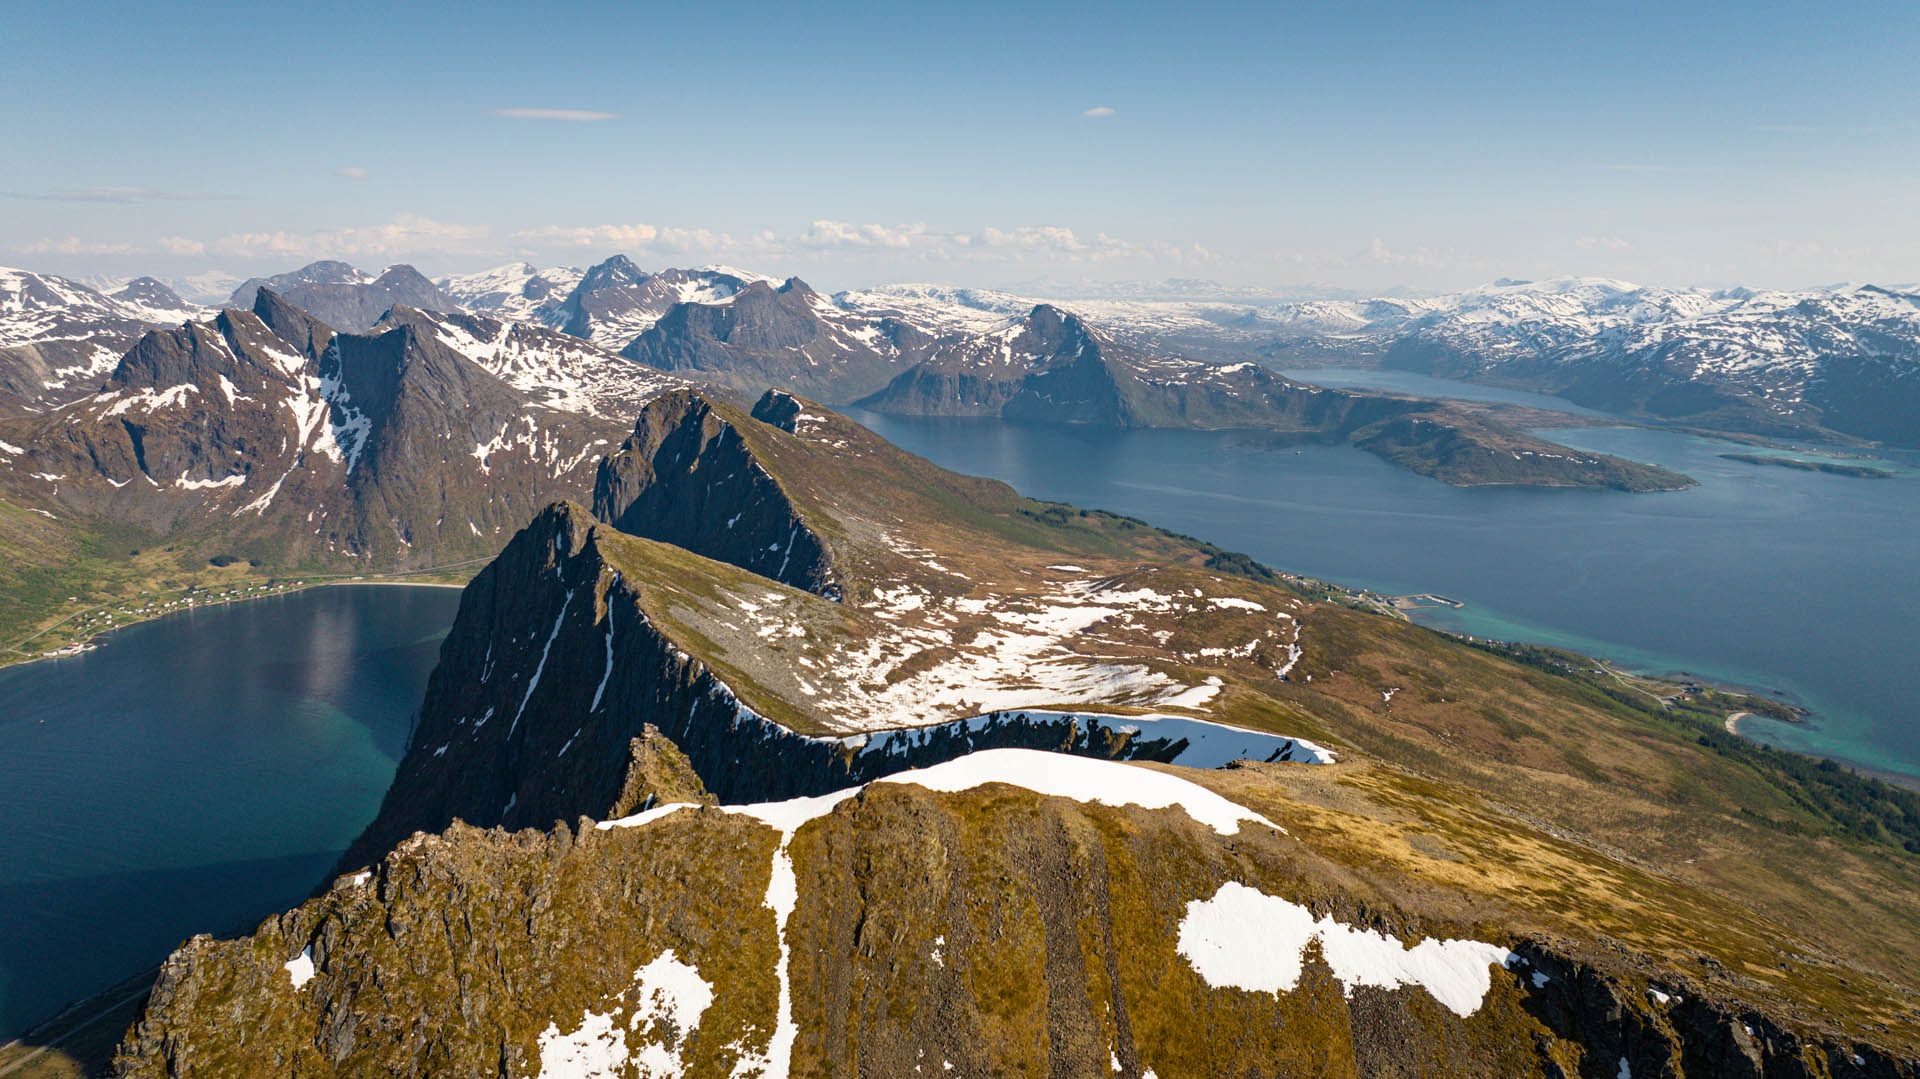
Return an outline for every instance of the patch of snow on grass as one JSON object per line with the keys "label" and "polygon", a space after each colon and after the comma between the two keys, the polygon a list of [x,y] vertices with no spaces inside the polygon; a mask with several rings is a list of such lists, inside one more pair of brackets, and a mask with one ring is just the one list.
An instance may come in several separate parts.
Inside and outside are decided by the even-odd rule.
{"label": "patch of snow on grass", "polygon": [[551,1021],[539,1037],[540,1079],[612,1079],[626,1074],[629,1052],[623,1032],[619,1030],[617,1020],[620,1008],[604,1013],[584,1012],[580,1028],[564,1035]]}
{"label": "patch of snow on grass", "polygon": [[1263,605],[1253,601],[1235,597],[1213,597],[1210,602],[1215,608],[1236,609],[1241,609],[1258,612],[1264,612],[1268,609]]}
{"label": "patch of snow on grass", "polygon": [[315,976],[315,968],[312,958],[310,946],[307,946],[299,955],[283,964],[289,975],[293,988],[297,990],[301,988]]}
{"label": "patch of snow on grass", "polygon": [[1318,940],[1322,957],[1349,996],[1360,986],[1391,988],[1417,984],[1453,1013],[1466,1018],[1478,1010],[1491,986],[1491,966],[1505,966],[1517,957],[1506,948],[1473,940],[1423,940],[1410,948],[1378,931],[1351,927],[1326,916],[1316,918],[1308,908],[1235,882],[1227,882],[1210,899],[1189,901],[1180,925],[1177,949],[1211,987],[1278,993],[1294,990],[1301,976],[1307,945]]}
{"label": "patch of snow on grass", "polygon": [[680,1045],[697,1026],[702,1016],[714,999],[713,989],[694,966],[680,961],[672,950],[668,950],[634,973],[635,993],[638,999],[627,1027],[640,1032],[648,1040],[635,1059],[641,1075],[664,1079],[682,1075],[682,1064],[676,1054]]}

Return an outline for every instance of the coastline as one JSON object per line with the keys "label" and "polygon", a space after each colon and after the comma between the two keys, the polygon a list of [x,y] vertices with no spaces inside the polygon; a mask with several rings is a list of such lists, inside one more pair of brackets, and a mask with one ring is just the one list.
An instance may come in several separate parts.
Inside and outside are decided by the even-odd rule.
{"label": "coastline", "polygon": [[1736,711],[1728,715],[1723,724],[1726,731],[1749,742],[1781,752],[1795,753],[1821,760],[1827,760],[1858,774],[1909,790],[1920,791],[1920,777],[1913,776],[1870,766],[1843,757],[1826,754],[1817,754],[1775,746],[1742,727],[1745,721],[1757,718],[1765,719],[1770,718],[1747,711]]}
{"label": "coastline", "polygon": [[[71,658],[103,646],[114,632],[188,611],[291,595],[312,589],[336,586],[367,586],[464,589],[468,581],[412,580],[404,576],[390,575],[381,577],[314,578],[300,577],[281,587],[264,587],[257,594],[221,596],[194,603],[187,607],[153,611],[143,617],[131,618],[79,640],[71,640],[57,648],[29,654],[22,647],[36,638],[30,637],[0,653],[0,670]],[[107,604],[74,614],[35,635],[42,636],[77,618],[116,606]],[[419,571],[423,575],[442,575],[460,566],[489,561],[491,557],[455,563],[451,566]],[[132,603],[141,597],[134,597],[123,602]]]}

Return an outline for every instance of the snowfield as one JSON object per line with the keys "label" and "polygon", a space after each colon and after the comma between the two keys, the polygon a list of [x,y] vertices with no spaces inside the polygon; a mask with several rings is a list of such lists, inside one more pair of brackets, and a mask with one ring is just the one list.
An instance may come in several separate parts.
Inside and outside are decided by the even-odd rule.
{"label": "snowfield", "polygon": [[1209,986],[1272,993],[1291,992],[1299,983],[1308,944],[1318,941],[1321,956],[1349,996],[1361,986],[1392,989],[1407,985],[1419,986],[1455,1014],[1466,1018],[1478,1010],[1491,986],[1491,967],[1504,967],[1519,958],[1506,948],[1477,941],[1425,939],[1410,947],[1376,930],[1354,928],[1325,915],[1316,918],[1308,908],[1235,882],[1227,882],[1210,899],[1190,901],[1180,925],[1178,949]]}

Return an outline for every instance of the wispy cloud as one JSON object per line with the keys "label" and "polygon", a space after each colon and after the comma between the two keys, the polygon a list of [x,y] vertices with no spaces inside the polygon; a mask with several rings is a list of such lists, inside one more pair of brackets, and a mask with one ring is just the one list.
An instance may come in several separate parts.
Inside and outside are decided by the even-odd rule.
{"label": "wispy cloud", "polygon": [[524,107],[498,108],[489,111],[492,116],[514,119],[541,120],[572,122],[593,122],[620,119],[621,114],[579,109]]}
{"label": "wispy cloud", "polygon": [[104,242],[84,240],[74,235],[59,239],[45,239],[19,246],[15,250],[28,254],[98,255],[126,255],[144,253],[134,245],[122,242]]}
{"label": "wispy cloud", "polygon": [[131,186],[101,186],[75,189],[64,189],[40,193],[10,192],[4,193],[7,198],[47,201],[109,203],[131,203],[151,201],[225,201],[235,196],[195,192],[178,192]]}
{"label": "wispy cloud", "polygon": [[1083,111],[1082,116],[1088,118],[1106,118],[1115,116],[1117,111],[1113,108],[1108,106],[1096,106]]}
{"label": "wispy cloud", "polygon": [[369,174],[366,168],[358,166],[339,166],[333,172],[338,177],[353,180],[362,180],[367,178]]}
{"label": "wispy cloud", "polygon": [[[490,229],[483,225],[450,224],[415,215],[403,215],[386,224],[350,227],[312,232],[281,231],[234,233],[202,243],[202,253],[239,258],[335,258],[417,256],[459,256],[492,254],[498,245],[490,241]],[[168,237],[184,254],[197,242],[182,237]]]}
{"label": "wispy cloud", "polygon": [[546,226],[518,231],[510,235],[512,239],[537,246],[672,252],[738,250],[743,245],[731,235],[706,229],[666,227],[635,223],[586,226]]}
{"label": "wispy cloud", "polygon": [[1580,236],[1574,241],[1577,247],[1587,250],[1612,250],[1617,251],[1626,250],[1633,246],[1627,241],[1616,236],[1604,235],[1602,236]]}
{"label": "wispy cloud", "polygon": [[309,231],[255,231],[213,236],[162,235],[142,243],[105,243],[73,237],[39,240],[14,249],[26,254],[100,255],[158,255],[296,263],[319,258],[408,260],[424,264],[480,258],[600,255],[615,250],[656,261],[684,264],[724,261],[788,272],[815,267],[889,264],[906,273],[909,266],[1125,266],[1194,267],[1215,262],[1215,254],[1200,245],[1131,240],[1102,233],[1084,235],[1064,225],[984,225],[974,229],[943,231],[922,222],[888,223],[817,219],[791,231],[762,230],[744,233],[637,222],[530,227],[502,234],[485,225],[444,222],[416,215],[403,215],[385,223]]}
{"label": "wispy cloud", "polygon": [[1124,240],[1104,233],[1083,237],[1068,227],[1055,225],[987,226],[968,231],[940,231],[921,223],[886,223],[815,219],[799,231],[783,233],[767,230],[741,235],[707,229],[628,223],[581,226],[548,226],[518,231],[509,237],[534,250],[572,248],[625,251],[666,257],[691,256],[762,262],[771,265],[800,261],[881,258],[933,265],[959,263],[1017,263],[1027,261],[1090,263],[1128,260],[1189,265],[1211,260],[1212,254],[1200,246]]}

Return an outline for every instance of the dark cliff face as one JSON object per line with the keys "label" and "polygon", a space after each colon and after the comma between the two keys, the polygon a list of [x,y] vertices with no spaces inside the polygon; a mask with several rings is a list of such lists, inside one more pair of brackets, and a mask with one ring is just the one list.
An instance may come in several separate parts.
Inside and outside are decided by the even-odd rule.
{"label": "dark cliff face", "polygon": [[564,502],[542,511],[468,587],[430,682],[417,726],[378,816],[339,863],[343,870],[369,864],[414,831],[438,831],[455,819],[482,826],[539,827],[584,815],[600,819],[631,809],[637,778],[648,771],[631,746],[652,727],[678,748],[703,786],[727,804],[822,794],[906,769],[944,762],[984,748],[1019,747],[1128,760],[1171,760],[1185,743],[1127,736],[1112,728],[1047,713],[1006,713],[980,723],[956,722],[928,727],[867,753],[855,742],[800,734],[743,706],[724,674],[699,656],[710,646],[661,618],[661,587],[701,589],[665,546],[637,543]]}
{"label": "dark cliff face", "polygon": [[414,831],[437,831],[456,818],[479,825],[540,826],[585,815],[602,818],[621,808],[641,766],[630,745],[652,725],[681,748],[696,774],[724,801],[824,792],[844,785],[848,774],[838,743],[798,736],[742,707],[729,687],[652,616],[633,575],[650,571],[671,578],[668,567],[622,566],[607,553],[608,532],[577,505],[557,504],[542,513],[469,585],[428,687],[419,722],[379,815],[342,859],[341,866],[367,865]]}
{"label": "dark cliff face", "polygon": [[[1170,1076],[1749,1077],[1756,1079],[1895,1079],[1920,1074],[1913,1060],[1724,1000],[1689,979],[1664,978],[1657,997],[1642,970],[1601,948],[1529,938],[1482,962],[1487,987],[1462,1015],[1416,984],[1344,986],[1322,948],[1305,948],[1295,982],[1276,992],[1209,985],[1181,943],[1190,911],[1230,882],[1289,902],[1319,918],[1412,941],[1488,937],[1482,928],[1433,921],[1318,880],[1295,840],[1256,824],[1222,837],[1176,810],[1150,811],[1046,798],[1011,786],[942,794],[902,783],[873,786],[785,836],[745,815],[684,808],[635,827],[507,834],[463,828],[410,841],[392,856],[236,942],[194,938],[167,961],[143,1016],[122,1042],[115,1073],[126,1077],[247,1074],[538,1075],[592,1060],[616,1075],[628,1061],[697,1078],[758,1074],[907,1076],[918,1073]],[[1283,948],[1275,933],[1251,947]]]}
{"label": "dark cliff face", "polygon": [[827,545],[747,445],[739,429],[700,395],[682,390],[654,400],[643,410],[631,435],[598,466],[593,493],[594,515],[626,533],[673,544],[774,580],[833,598],[844,590]]}
{"label": "dark cliff face", "polygon": [[290,302],[269,287],[260,287],[255,294],[251,310],[274,334],[304,357],[315,360],[323,353],[334,335],[334,330],[320,319]]}

